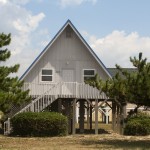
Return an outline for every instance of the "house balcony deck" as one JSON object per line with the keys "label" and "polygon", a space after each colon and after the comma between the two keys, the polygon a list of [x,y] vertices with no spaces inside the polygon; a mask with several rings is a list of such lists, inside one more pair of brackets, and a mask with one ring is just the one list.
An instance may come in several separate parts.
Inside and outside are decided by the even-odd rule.
{"label": "house balcony deck", "polygon": [[47,84],[24,83],[23,90],[28,90],[29,88],[29,94],[33,99],[32,101],[24,105],[18,107],[14,106],[12,107],[11,111],[8,115],[8,119],[4,124],[4,134],[6,135],[10,133],[11,129],[10,124],[10,120],[9,118],[11,118],[17,114],[23,112],[27,112],[31,111],[34,112],[38,112],[42,111],[48,106],[53,103],[56,99],[60,98],[64,98],[69,99],[67,98],[72,98],[75,103],[73,103],[74,113],[75,115],[76,104],[76,100],[79,99],[86,99],[87,101],[92,100],[93,100],[97,101],[97,103],[93,107],[98,110],[98,105],[98,100],[106,100],[107,98],[105,94],[97,89],[84,83],[70,82],[61,82],[63,83]]}
{"label": "house balcony deck", "polygon": [[104,92],[99,91],[97,88],[87,85],[89,84],[74,82],[62,82],[58,83],[54,83],[50,84],[40,83],[39,84],[35,83],[24,83],[23,90],[27,90],[28,89],[30,90],[29,95],[36,98],[37,97],[42,95],[49,96],[53,96],[59,98],[69,98],[86,99],[107,99],[107,98]]}

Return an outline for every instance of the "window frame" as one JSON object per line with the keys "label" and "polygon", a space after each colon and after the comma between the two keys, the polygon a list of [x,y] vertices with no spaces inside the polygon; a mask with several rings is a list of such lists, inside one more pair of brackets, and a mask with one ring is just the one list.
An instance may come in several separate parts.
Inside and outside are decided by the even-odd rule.
{"label": "window frame", "polygon": [[[44,83],[45,83],[48,82],[46,83],[53,82],[54,72],[54,70],[49,68],[42,68],[41,70],[40,81]],[[51,76],[52,78],[52,80],[50,81],[44,81],[42,80],[42,76]],[[43,75],[42,72],[44,70],[51,70],[52,71],[52,75]]]}
{"label": "window frame", "polygon": [[[96,69],[83,69],[83,80],[84,81],[86,80],[84,78],[87,77],[95,77],[96,73]],[[85,75],[84,72],[86,70],[90,70],[94,71],[94,75]]]}

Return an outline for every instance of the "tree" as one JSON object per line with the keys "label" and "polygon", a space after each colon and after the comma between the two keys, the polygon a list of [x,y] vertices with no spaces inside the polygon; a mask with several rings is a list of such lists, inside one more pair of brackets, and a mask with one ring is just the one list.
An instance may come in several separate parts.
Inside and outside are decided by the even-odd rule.
{"label": "tree", "polygon": [[[0,65],[0,111],[1,111],[5,114],[9,112],[11,108],[12,105],[19,105],[25,101],[31,100],[30,99],[29,95],[28,97],[28,92],[30,91],[22,91],[23,81],[21,81],[17,78],[19,77],[11,77],[11,74],[17,72],[19,68],[19,64],[17,64],[15,65],[10,67],[2,65]],[[7,34],[1,33],[0,34],[0,63],[3,64],[4,64],[5,61],[10,58],[11,54],[9,50],[6,47],[4,50],[4,47],[9,45],[11,41],[11,34],[5,35]]]}
{"label": "tree", "polygon": [[107,79],[109,80],[104,81],[97,75],[96,75],[94,80],[89,80],[85,82],[89,84],[95,87],[106,94],[111,100],[112,98],[112,129],[122,134],[123,134],[125,125],[126,117],[126,104],[129,103],[136,104],[137,106],[134,110],[129,113],[129,115],[133,115],[133,114],[137,113],[137,109],[141,106],[150,107],[150,65],[149,61],[147,64],[147,59],[142,59],[142,53],[139,53],[139,58],[137,59],[136,57],[132,58],[130,56],[130,60],[133,65],[134,66],[136,71],[132,72],[128,72],[128,70],[120,67],[119,65],[116,65],[116,68],[118,71],[114,77]]}
{"label": "tree", "polygon": [[137,59],[136,57],[132,58],[130,56],[130,61],[132,62],[133,66],[137,68],[137,72],[135,72],[131,74],[125,72],[127,80],[128,80],[128,101],[135,104],[139,106],[150,106],[150,63],[146,61],[148,60],[145,58],[146,59],[142,59],[142,53],[139,53],[139,58]]}
{"label": "tree", "polygon": [[128,72],[128,70],[122,68],[118,65],[116,65],[116,68],[118,71],[116,75],[110,79],[106,80],[107,81],[102,81],[101,79],[97,74],[94,80],[87,81],[87,83],[93,86],[99,88],[97,89],[102,89],[102,91],[106,93],[106,95],[113,99],[113,100],[117,102],[117,104],[122,105],[129,102],[137,105],[137,107],[144,106],[150,106],[150,64],[145,57],[145,59],[142,59],[142,53],[139,53],[139,58],[137,59],[136,57],[132,58],[130,56],[130,61],[133,65],[135,67],[136,71],[132,72]]}

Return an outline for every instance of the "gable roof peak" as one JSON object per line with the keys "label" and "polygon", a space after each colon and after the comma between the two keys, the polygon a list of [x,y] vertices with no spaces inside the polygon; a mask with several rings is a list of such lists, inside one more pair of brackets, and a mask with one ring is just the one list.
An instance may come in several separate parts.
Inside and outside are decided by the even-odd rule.
{"label": "gable roof peak", "polygon": [[106,72],[109,77],[111,77],[110,73],[109,72],[105,66],[98,57],[92,49],[84,39],[82,36],[70,20],[68,19],[64,25],[62,27],[53,38],[48,44],[45,48],[33,62],[25,72],[20,78],[20,80],[24,79],[25,77],[35,65],[45,53],[48,49],[55,41],[65,29],[69,24],[73,30],[77,35],[79,38],[87,48],[91,54],[92,54],[99,64]]}
{"label": "gable roof peak", "polygon": [[69,25],[71,25],[72,27],[73,24],[69,18],[64,25],[64,26]]}
{"label": "gable roof peak", "polygon": [[66,21],[71,23],[71,20],[69,19]]}

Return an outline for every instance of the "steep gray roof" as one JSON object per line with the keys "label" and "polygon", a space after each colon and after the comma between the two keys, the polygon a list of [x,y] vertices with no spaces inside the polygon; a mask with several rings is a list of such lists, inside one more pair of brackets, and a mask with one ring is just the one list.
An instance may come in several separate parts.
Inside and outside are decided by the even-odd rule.
{"label": "steep gray roof", "polygon": [[[107,69],[113,78],[114,75],[115,77],[115,74],[119,71],[115,68],[107,68]],[[128,71],[129,72],[136,72],[138,70],[135,68],[123,68],[123,69]]]}

